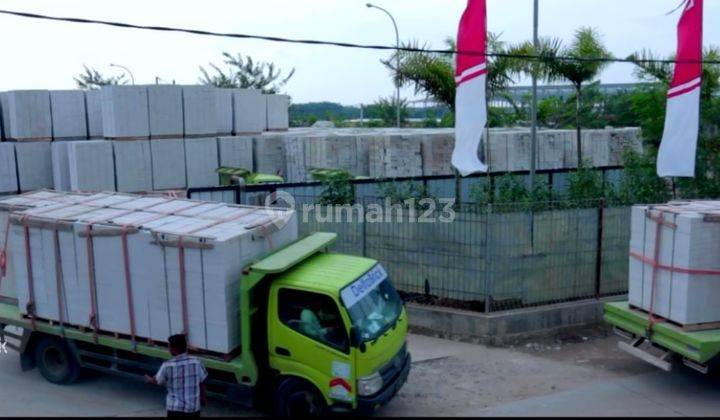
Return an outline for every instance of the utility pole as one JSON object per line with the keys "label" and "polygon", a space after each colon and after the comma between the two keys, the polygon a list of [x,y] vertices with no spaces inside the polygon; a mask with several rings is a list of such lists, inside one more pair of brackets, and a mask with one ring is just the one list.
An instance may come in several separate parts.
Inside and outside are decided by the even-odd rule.
{"label": "utility pole", "polygon": [[[385,13],[391,20],[393,24],[395,30],[396,38],[396,71],[399,71],[400,67],[400,40],[398,27],[395,19],[390,12],[383,8],[372,4],[367,2],[366,6],[369,8],[374,8],[379,10]],[[400,91],[400,84],[397,80],[395,81],[396,87],[396,99],[397,127],[401,129],[401,114]]]}
{"label": "utility pole", "polygon": [[[530,188],[532,192],[534,190],[537,158],[537,148],[538,144],[537,139],[537,118],[538,96],[537,76],[538,64],[536,60],[532,67],[532,96],[531,119],[531,151],[530,174]],[[534,55],[538,55],[539,45],[539,0],[534,0],[534,22],[533,35]]]}

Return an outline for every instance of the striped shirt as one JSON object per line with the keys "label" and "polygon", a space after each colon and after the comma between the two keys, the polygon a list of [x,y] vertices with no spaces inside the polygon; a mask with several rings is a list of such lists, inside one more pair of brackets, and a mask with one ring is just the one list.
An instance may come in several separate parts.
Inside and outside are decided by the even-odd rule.
{"label": "striped shirt", "polygon": [[204,382],[208,375],[200,360],[185,353],[163,363],[155,377],[158,384],[165,386],[167,390],[166,407],[168,411],[191,413],[199,412],[201,407],[200,398],[200,384]]}

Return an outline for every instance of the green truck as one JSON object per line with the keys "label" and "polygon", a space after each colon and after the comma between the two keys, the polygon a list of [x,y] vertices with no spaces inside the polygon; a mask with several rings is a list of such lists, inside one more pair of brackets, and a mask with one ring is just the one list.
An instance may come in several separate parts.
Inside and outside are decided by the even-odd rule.
{"label": "green truck", "polygon": [[670,371],[676,363],[681,363],[688,367],[705,374],[717,369],[720,358],[720,329],[714,329],[699,331],[689,331],[681,327],[665,321],[651,322],[647,313],[631,308],[629,302],[614,302],[604,304],[604,320],[613,326],[616,333],[626,339],[618,344],[620,349],[665,371]]}
{"label": "green truck", "polygon": [[216,169],[216,171],[220,177],[220,186],[247,185],[252,185],[271,184],[284,183],[284,179],[278,175],[255,173],[249,170],[242,168],[227,167],[223,166]]}
{"label": "green truck", "polygon": [[[237,295],[241,303],[241,347],[237,352],[225,355],[197,353],[209,372],[207,395],[249,406],[264,408],[279,416],[310,415],[322,414],[328,411],[370,413],[390,401],[407,380],[411,364],[406,342],[408,319],[406,311],[383,266],[376,260],[327,252],[337,235],[330,233],[317,233],[301,239],[269,255],[247,267]],[[130,338],[109,334],[96,334],[84,328],[25,318],[13,302],[0,302],[0,342],[19,352],[23,370],[38,368],[44,378],[55,384],[72,384],[83,368],[142,380],[144,374],[153,374],[162,362],[171,357],[165,344],[159,343],[134,344]],[[308,308],[322,314],[322,324],[310,326],[304,313]]]}

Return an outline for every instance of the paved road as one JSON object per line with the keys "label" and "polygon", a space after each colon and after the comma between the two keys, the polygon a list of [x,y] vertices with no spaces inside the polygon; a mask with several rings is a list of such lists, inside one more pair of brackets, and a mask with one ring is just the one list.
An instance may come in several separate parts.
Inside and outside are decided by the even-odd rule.
{"label": "paved road", "polygon": [[[378,413],[385,416],[468,415],[528,416],[534,415],[707,415],[720,413],[720,388],[713,380],[686,370],[665,374],[647,367],[615,351],[615,339],[603,338],[561,347],[540,347],[537,351],[527,348],[493,348],[413,335],[408,339],[415,361],[409,382],[393,402]],[[24,373],[20,371],[17,354],[0,355],[0,416],[147,416],[164,415],[164,392],[159,388],[111,376],[95,375],[69,387],[56,386],[46,382],[36,370]],[[212,401],[204,416],[257,416],[258,412]]]}

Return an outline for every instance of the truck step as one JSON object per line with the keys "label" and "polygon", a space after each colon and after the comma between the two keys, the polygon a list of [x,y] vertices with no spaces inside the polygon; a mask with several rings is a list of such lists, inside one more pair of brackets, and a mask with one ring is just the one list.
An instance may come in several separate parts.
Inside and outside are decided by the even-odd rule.
{"label": "truck step", "polygon": [[650,364],[667,372],[672,371],[672,364],[667,360],[672,355],[671,352],[666,352],[661,356],[657,356],[640,348],[641,345],[645,342],[645,338],[639,338],[629,343],[619,341],[618,345],[619,349]]}
{"label": "truck step", "polygon": [[685,358],[683,360],[683,364],[688,367],[694,370],[703,374],[707,374],[710,370],[709,366],[705,364],[701,364]]}

